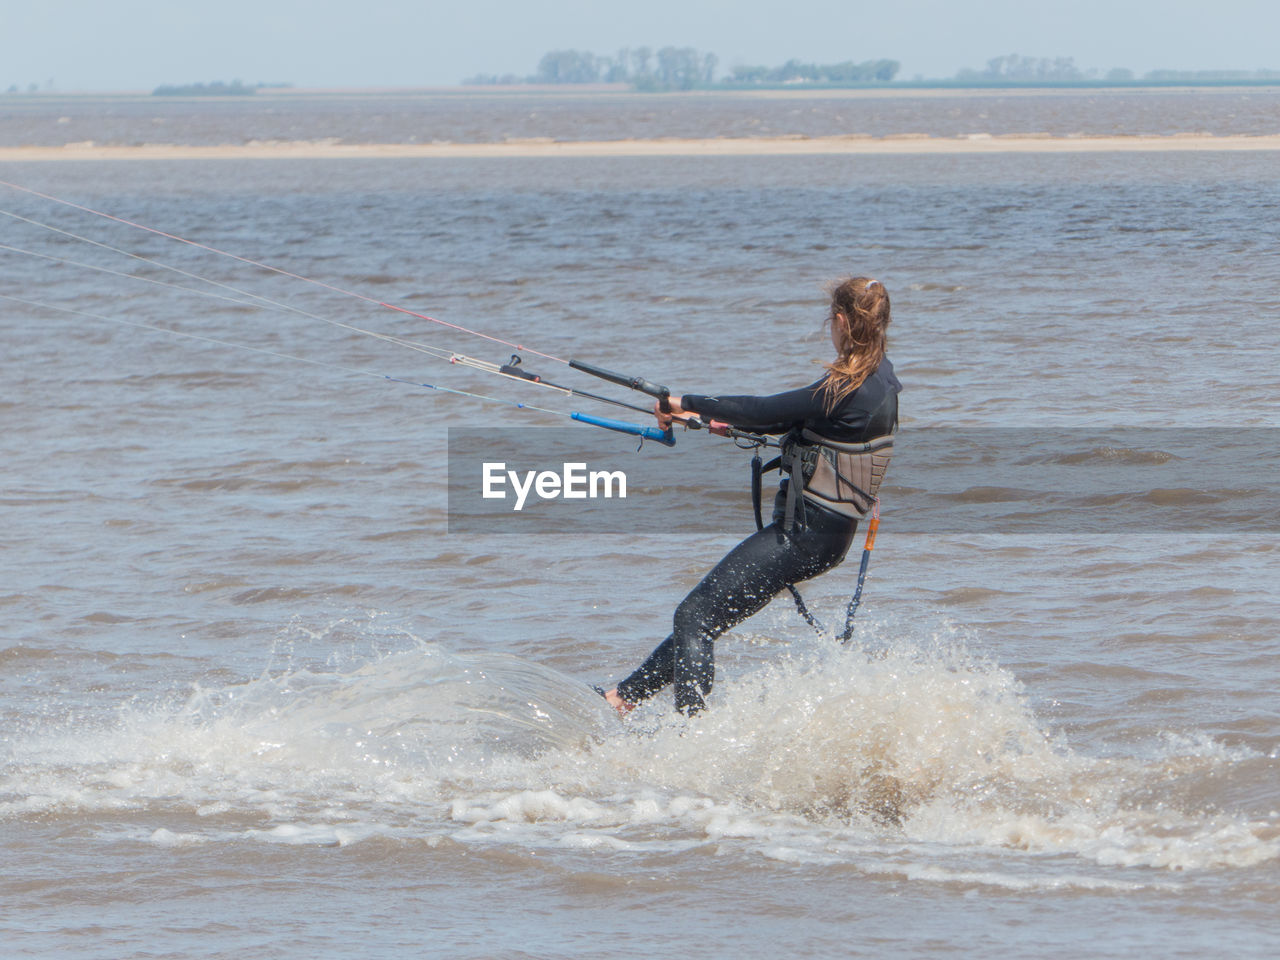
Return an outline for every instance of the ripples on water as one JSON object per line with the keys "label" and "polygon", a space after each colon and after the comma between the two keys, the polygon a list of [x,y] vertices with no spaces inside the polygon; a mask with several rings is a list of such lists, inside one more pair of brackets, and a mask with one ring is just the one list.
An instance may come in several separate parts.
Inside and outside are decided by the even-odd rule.
{"label": "ripples on water", "polygon": [[[780,603],[723,640],[713,709],[689,724],[655,704],[619,726],[585,684],[619,676],[661,635],[673,604],[736,536],[445,537],[444,423],[481,426],[526,415],[384,381],[4,302],[5,626],[0,817],[9,868],[6,935],[32,954],[263,952],[367,937],[371,952],[594,954],[597,935],[646,936],[658,949],[695,935],[718,956],[784,937],[821,956],[907,945],[925,956],[954,946],[1028,956],[1270,951],[1277,854],[1275,545],[1243,524],[1221,535],[898,533],[889,501],[853,652],[833,651]],[[894,355],[906,384],[904,443],[913,425],[1112,429],[1275,425],[1278,183],[1268,156],[1169,155],[1129,157],[875,158],[9,165],[3,176],[434,315],[692,388],[766,390],[802,381],[823,349],[822,282],[851,268],[880,275],[895,297]],[[5,252],[0,292],[367,370],[529,399],[521,389],[301,317],[268,313]],[[502,360],[507,351],[6,192],[1,207],[346,321]],[[2,243],[161,278],[153,268],[5,219]],[[824,615],[840,607],[849,570],[807,591]],[[697,486],[672,501],[672,524],[697,507]]]}
{"label": "ripples on water", "polygon": [[368,95],[261,94],[240,100],[195,99],[173,100],[144,97],[7,97],[0,101],[0,146],[55,145],[93,141],[99,144],[235,144],[258,141],[331,140],[348,143],[497,142],[514,139],[607,140],[638,138],[927,135],[945,137],[1039,133],[1060,136],[1212,134],[1253,136],[1276,133],[1277,86],[1170,91],[1161,89],[1076,91],[860,91],[729,93],[697,93],[684,95],[507,93]]}

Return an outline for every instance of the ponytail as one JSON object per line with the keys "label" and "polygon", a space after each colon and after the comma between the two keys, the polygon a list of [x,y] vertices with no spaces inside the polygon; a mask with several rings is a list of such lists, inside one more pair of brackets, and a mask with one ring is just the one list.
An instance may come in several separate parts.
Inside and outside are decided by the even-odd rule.
{"label": "ponytail", "polygon": [[863,277],[854,277],[840,282],[832,291],[828,321],[832,327],[838,354],[836,361],[824,366],[827,372],[822,388],[828,414],[846,397],[860,386],[879,366],[887,352],[887,327],[890,322],[890,301],[887,291],[879,281]]}

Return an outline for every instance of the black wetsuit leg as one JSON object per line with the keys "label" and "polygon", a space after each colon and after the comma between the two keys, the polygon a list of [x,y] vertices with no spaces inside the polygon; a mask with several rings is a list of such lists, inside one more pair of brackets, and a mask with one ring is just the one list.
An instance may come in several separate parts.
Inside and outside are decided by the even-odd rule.
{"label": "black wetsuit leg", "polygon": [[713,641],[725,631],[763,609],[784,587],[816,576],[840,564],[849,550],[858,522],[807,503],[791,535],[783,533],[779,518],[738,545],[691,591],[675,611],[672,634],[658,646],[634,673],[617,686],[622,699],[634,703],[651,697],[674,681],[676,708],[690,715],[704,707],[703,697],[710,692],[714,678]]}

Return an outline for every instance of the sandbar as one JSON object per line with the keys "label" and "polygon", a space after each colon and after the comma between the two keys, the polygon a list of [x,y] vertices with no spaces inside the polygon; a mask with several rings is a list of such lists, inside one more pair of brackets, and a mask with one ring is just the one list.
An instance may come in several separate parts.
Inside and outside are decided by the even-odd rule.
{"label": "sandbar", "polygon": [[327,141],[261,141],[207,146],[155,144],[123,146],[85,142],[56,146],[0,147],[0,162],[50,162],[74,160],[414,159],[684,157],[855,155],[966,155],[1028,153],[1055,153],[1257,151],[1280,151],[1280,134],[1253,136],[1216,136],[1207,134],[1181,133],[1163,136],[1052,136],[1041,134],[1005,135],[974,134],[961,137],[937,137],[921,134],[875,137],[865,136],[674,139],[631,139],[600,141],[563,141],[547,139],[526,139],[487,143],[351,144]]}

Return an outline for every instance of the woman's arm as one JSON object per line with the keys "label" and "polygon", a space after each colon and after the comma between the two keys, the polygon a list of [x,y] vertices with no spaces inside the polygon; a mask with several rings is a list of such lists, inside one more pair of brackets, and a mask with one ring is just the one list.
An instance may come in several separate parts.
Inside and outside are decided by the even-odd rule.
{"label": "woman's arm", "polygon": [[701,415],[767,433],[782,433],[803,420],[821,418],[824,414],[824,399],[821,390],[823,379],[808,386],[769,396],[730,396],[716,397],[687,394],[677,399],[680,410]]}

